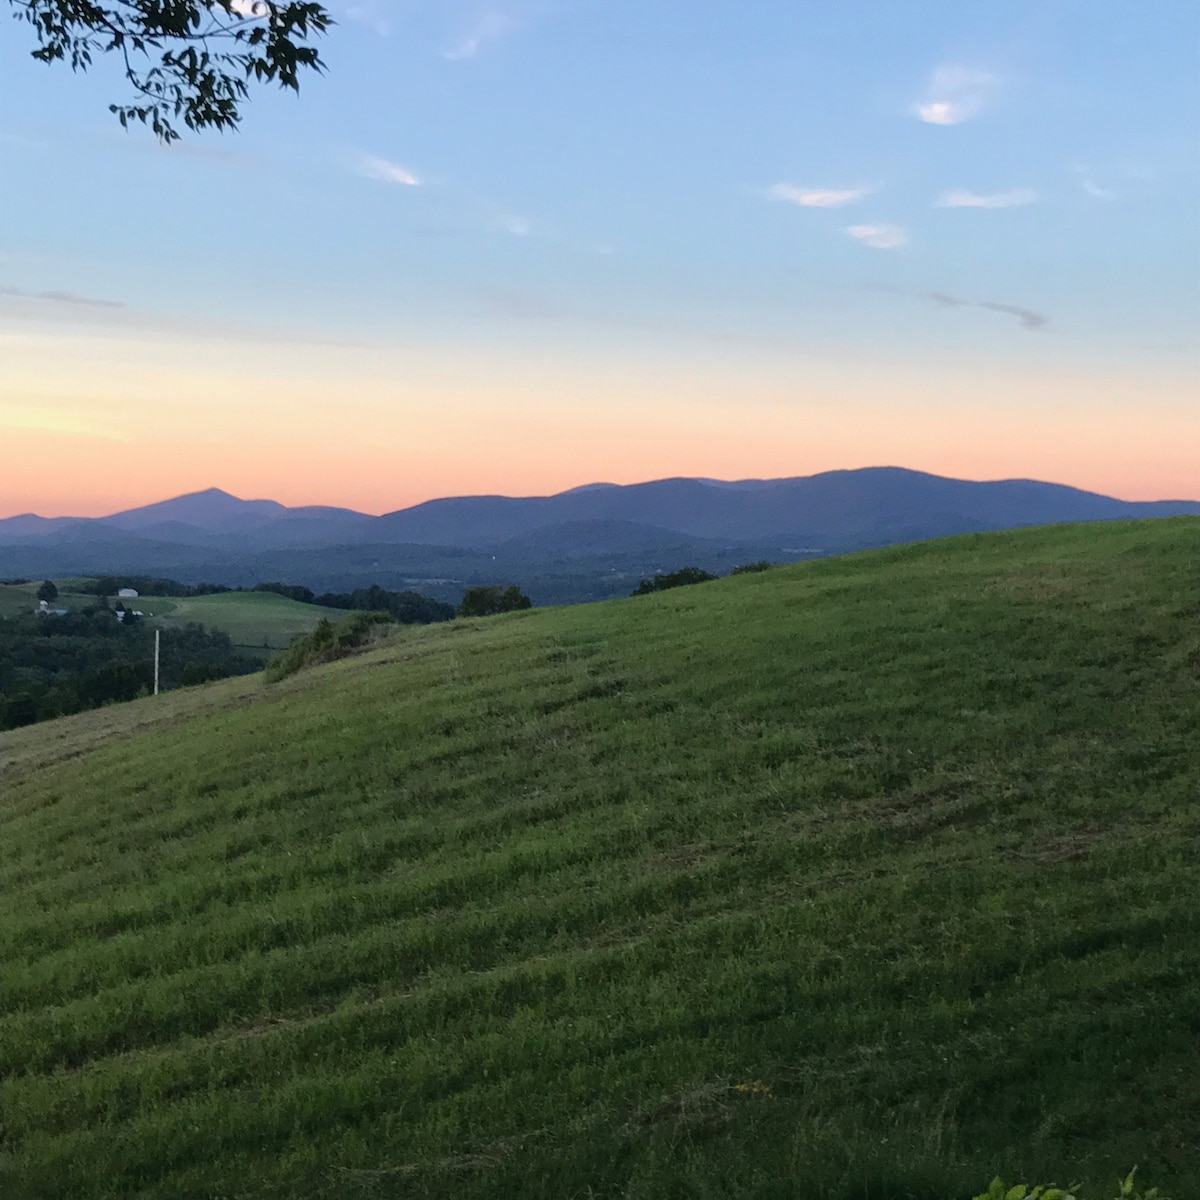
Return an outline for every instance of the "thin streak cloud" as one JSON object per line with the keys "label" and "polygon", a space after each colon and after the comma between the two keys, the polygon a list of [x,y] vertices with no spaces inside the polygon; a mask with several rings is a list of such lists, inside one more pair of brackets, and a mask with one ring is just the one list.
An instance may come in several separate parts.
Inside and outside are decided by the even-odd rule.
{"label": "thin streak cloud", "polygon": [[931,291],[925,294],[936,306],[943,309],[967,307],[983,309],[1015,317],[1023,329],[1033,332],[1045,329],[1049,324],[1049,319],[1046,315],[1021,306],[991,301],[978,301],[970,300],[940,291]]}
{"label": "thin streak cloud", "polygon": [[124,301],[85,296],[68,291],[54,289],[35,292],[0,284],[0,295],[17,299],[34,300],[78,306],[105,308],[125,308]]}
{"label": "thin streak cloud", "polygon": [[972,302],[949,294],[937,291],[928,293],[929,298],[937,305],[944,308],[971,306]]}
{"label": "thin streak cloud", "polygon": [[823,208],[840,207],[857,201],[872,193],[875,189],[863,186],[842,189],[834,188],[805,187],[781,181],[772,186],[767,192],[769,199],[790,203],[798,206]]}
{"label": "thin streak cloud", "polygon": [[861,243],[873,248],[884,249],[897,249],[907,245],[909,240],[907,232],[898,225],[885,223],[857,224],[846,227],[846,232]]}
{"label": "thin streak cloud", "polygon": [[942,64],[933,72],[923,97],[912,105],[912,112],[924,123],[947,126],[957,125],[975,117],[987,107],[999,82],[997,76],[988,71],[956,64]]}
{"label": "thin streak cloud", "polygon": [[1016,188],[1004,192],[988,194],[974,193],[965,189],[956,189],[945,192],[938,198],[935,206],[945,208],[967,208],[1000,209],[1027,205],[1035,202],[1038,198],[1037,192],[1028,188]]}
{"label": "thin streak cloud", "polygon": [[420,186],[421,180],[412,172],[400,164],[384,158],[366,155],[359,164],[359,173],[368,178],[399,185],[413,187]]}

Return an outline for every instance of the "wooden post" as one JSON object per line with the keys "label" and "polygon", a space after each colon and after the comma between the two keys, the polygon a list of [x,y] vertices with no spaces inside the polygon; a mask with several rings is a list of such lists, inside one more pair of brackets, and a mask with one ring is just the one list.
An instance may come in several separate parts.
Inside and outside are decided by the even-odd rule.
{"label": "wooden post", "polygon": [[160,639],[161,631],[156,628],[155,635],[154,674],[154,695],[159,695],[159,675],[160,653]]}

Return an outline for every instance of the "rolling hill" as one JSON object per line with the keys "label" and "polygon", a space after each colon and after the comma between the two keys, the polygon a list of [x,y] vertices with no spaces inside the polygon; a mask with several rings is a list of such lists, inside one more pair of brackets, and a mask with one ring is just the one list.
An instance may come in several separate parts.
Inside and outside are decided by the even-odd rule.
{"label": "rolling hill", "polygon": [[184,1199],[215,1197],[811,1197],[815,1200],[954,1200],[983,1190],[993,1175],[1081,1181],[1085,1198],[1104,1200],[1131,1166],[1176,1199],[1200,1193],[1200,961],[1196,574],[1200,521],[1186,518],[979,534],[807,563],[630,600],[401,630],[383,648],[270,685],[245,677],[0,735],[1,1191],[15,1197]]}

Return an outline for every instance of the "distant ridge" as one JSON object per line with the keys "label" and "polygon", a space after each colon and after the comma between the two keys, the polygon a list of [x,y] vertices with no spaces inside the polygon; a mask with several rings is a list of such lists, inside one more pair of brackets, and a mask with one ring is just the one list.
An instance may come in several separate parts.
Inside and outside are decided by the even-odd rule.
{"label": "distant ridge", "polygon": [[[560,524],[558,509],[585,509],[591,506],[630,508],[669,503],[668,497],[692,501],[709,492],[762,492],[815,502],[837,498],[860,506],[883,502],[920,506],[935,490],[960,500],[975,492],[979,499],[970,506],[977,509],[991,504],[1010,509],[1033,509],[1058,506],[1072,513],[1060,519],[1093,519],[1091,514],[1176,515],[1200,512],[1200,500],[1125,501],[1061,484],[1025,479],[970,481],[890,466],[827,471],[816,475],[760,479],[723,480],[705,477],[672,477],[626,485],[604,482],[582,484],[548,496],[467,495],[434,499],[376,517],[343,507],[314,505],[290,507],[269,499],[242,499],[216,486],[98,518],[44,517],[31,512],[0,519],[0,542],[38,535],[67,526],[103,525],[133,531],[176,523],[215,533],[285,520],[319,520],[365,523],[419,521],[434,513],[494,509],[550,516],[549,524]],[[604,519],[600,513],[572,514],[561,519]],[[648,519],[640,510],[635,516],[616,519]],[[1046,523],[1040,512],[1031,523]],[[685,524],[696,522],[695,516],[685,516]],[[377,527],[365,540],[376,540]]]}
{"label": "distant ridge", "polygon": [[725,481],[681,476],[634,484],[590,483],[546,497],[464,496],[435,499],[377,517],[328,505],[289,507],[271,499],[244,500],[215,487],[95,519],[23,515],[0,520],[0,578],[122,573],[241,585],[279,579],[329,591],[368,585],[427,588],[440,599],[457,600],[465,583],[520,580],[540,604],[626,594],[641,575],[692,564],[716,572],[756,559],[788,560],[956,534],[1055,523],[1200,514],[1200,500],[1130,502],[1055,483],[1020,479],[980,482],[953,479],[897,467],[877,467],[777,479]]}
{"label": "distant ridge", "polygon": [[381,516],[370,526],[370,537],[424,544],[488,545],[528,534],[539,528],[580,520],[632,521],[703,538],[723,538],[756,543],[799,539],[828,548],[886,543],[960,532],[1060,522],[1200,512],[1200,501],[1128,502],[1062,485],[1026,480],[971,482],[893,467],[825,472],[815,476],[727,482],[687,478],[665,479],[638,484],[569,491],[546,497],[457,497],[435,500]]}

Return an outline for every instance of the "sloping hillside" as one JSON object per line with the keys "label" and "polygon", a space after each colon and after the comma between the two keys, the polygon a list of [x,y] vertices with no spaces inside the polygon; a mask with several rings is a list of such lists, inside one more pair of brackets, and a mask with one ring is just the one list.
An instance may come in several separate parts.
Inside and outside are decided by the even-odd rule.
{"label": "sloping hillside", "polygon": [[189,1197],[820,1197],[837,1200],[972,1196],[995,1175],[1082,1180],[1090,1197],[1132,1166],[1176,1198],[1200,1194],[1200,859],[1200,623],[1197,608],[1200,520],[1186,518],[974,535],[767,571],[631,600],[403,630],[383,649],[269,686],[245,678],[0,735],[1,1193],[7,1197]]}

